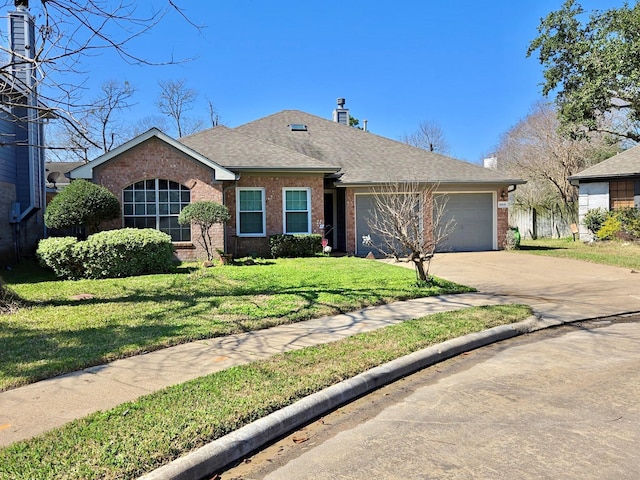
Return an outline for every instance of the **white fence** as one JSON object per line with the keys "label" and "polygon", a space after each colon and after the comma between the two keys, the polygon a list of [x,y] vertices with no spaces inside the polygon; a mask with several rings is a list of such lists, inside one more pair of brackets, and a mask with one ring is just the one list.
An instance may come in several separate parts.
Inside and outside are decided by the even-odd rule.
{"label": "white fence", "polygon": [[509,212],[509,225],[512,227],[518,227],[522,238],[560,238],[572,236],[570,225],[576,221],[569,219],[558,210],[538,209],[520,209],[510,205]]}

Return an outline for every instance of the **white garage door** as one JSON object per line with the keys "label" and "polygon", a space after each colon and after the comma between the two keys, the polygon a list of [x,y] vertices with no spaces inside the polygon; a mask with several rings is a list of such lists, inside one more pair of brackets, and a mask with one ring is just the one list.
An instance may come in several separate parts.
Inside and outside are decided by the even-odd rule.
{"label": "white garage door", "polygon": [[444,241],[438,245],[438,251],[482,251],[494,249],[493,193],[466,193],[464,194],[449,194],[436,197],[436,201],[447,198],[446,210],[442,224],[446,225],[449,220],[453,220],[455,224],[452,231]]}

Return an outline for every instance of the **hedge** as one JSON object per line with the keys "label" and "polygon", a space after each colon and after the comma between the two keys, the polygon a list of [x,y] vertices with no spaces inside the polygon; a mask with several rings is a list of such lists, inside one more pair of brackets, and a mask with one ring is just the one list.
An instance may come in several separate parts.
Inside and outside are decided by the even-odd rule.
{"label": "hedge", "polygon": [[91,235],[86,241],[79,241],[73,237],[49,238],[41,241],[38,246],[37,255],[42,264],[52,269],[58,276],[70,279],[90,278],[94,279],[124,277],[152,273],[161,273],[169,271],[174,266],[173,248],[170,236],[155,229],[144,229],[126,228],[124,229],[106,231]]}
{"label": "hedge", "polygon": [[273,258],[286,257],[290,258],[314,256],[316,253],[321,252],[322,246],[322,236],[318,234],[277,234],[269,237],[270,252]]}

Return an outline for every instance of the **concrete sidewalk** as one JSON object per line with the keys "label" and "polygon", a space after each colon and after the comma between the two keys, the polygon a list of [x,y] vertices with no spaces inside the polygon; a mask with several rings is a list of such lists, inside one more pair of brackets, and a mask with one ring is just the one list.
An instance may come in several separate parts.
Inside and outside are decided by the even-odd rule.
{"label": "concrete sidewalk", "polygon": [[5,446],[19,440],[32,437],[99,410],[105,410],[168,386],[180,383],[240,364],[246,363],[278,353],[333,341],[355,334],[372,330],[429,314],[460,309],[474,306],[513,303],[509,298],[475,293],[424,298],[364,309],[356,312],[280,326],[269,329],[190,343],[116,361],[0,393],[0,446]]}

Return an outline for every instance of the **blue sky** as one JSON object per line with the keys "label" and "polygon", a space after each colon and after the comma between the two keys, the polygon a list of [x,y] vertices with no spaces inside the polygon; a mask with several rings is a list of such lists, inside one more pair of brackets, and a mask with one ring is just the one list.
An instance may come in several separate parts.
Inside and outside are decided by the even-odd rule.
{"label": "blue sky", "polygon": [[[213,101],[224,124],[233,127],[284,109],[298,109],[329,118],[338,97],[345,97],[352,116],[367,121],[370,132],[395,139],[416,129],[420,121],[429,120],[439,123],[451,146],[451,156],[476,163],[492,152],[501,135],[523,117],[540,97],[542,70],[535,58],[525,58],[529,41],[535,37],[540,18],[561,6],[561,0],[415,1],[341,0],[308,1],[272,0],[180,0],[188,17],[204,27],[200,33],[173,13],[132,46],[137,54],[159,61],[173,56],[196,58],[185,64],[162,67],[142,67],[123,64],[108,56],[90,59],[91,87],[110,79],[127,79],[138,91],[137,104],[127,115],[137,119],[157,112],[154,102],[158,93],[157,80],[185,79],[188,86],[200,92],[200,116],[207,118],[206,97]],[[585,0],[581,2],[585,9],[618,7],[622,2],[603,0]],[[140,2],[140,12],[161,1]]]}

